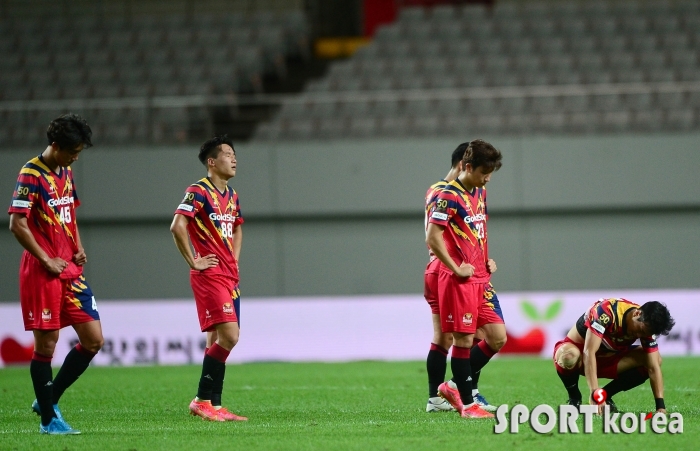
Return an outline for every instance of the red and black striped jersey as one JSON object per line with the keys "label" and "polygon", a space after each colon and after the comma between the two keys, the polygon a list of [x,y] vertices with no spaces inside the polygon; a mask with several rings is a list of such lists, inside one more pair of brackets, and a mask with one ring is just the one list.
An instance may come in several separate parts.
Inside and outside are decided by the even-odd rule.
{"label": "red and black striped jersey", "polygon": [[438,193],[436,201],[429,214],[429,222],[445,227],[443,238],[448,252],[458,266],[462,263],[468,263],[475,267],[474,275],[469,278],[470,282],[489,282],[490,274],[487,269],[487,233],[486,222],[488,217],[486,203],[486,188],[474,188],[470,193],[458,179],[449,183]]}
{"label": "red and black striped jersey", "polygon": [[75,264],[73,259],[78,250],[77,228],[75,210],[80,204],[73,179],[71,167],[60,167],[58,173],[51,170],[45,163],[40,155],[27,162],[20,171],[8,214],[21,214],[26,216],[28,226],[34,238],[42,249],[52,258],[58,257],[68,262],[67,268],[60,274],[60,278],[71,279],[82,275],[82,267]]}
{"label": "red and black striped jersey", "polygon": [[[426,235],[429,222],[429,215],[437,200],[438,193],[450,183],[443,179],[436,183],[430,186],[426,194],[425,199],[425,216],[424,220]],[[433,261],[436,257],[429,247],[429,261]]]}
{"label": "red and black striped jersey", "polygon": [[[597,300],[578,320],[576,326],[580,335],[585,338],[587,329],[602,339],[602,344],[608,351],[619,352],[628,351],[636,341],[638,337],[627,336],[626,321],[632,321],[631,315],[634,309],[639,309],[639,305],[622,298],[610,298]],[[658,345],[655,336],[640,338],[641,345],[648,352],[654,352],[658,350]]]}
{"label": "red and black striped jersey", "polygon": [[207,176],[187,188],[184,198],[174,213],[179,214],[192,218],[188,223],[188,233],[196,254],[196,258],[214,253],[220,262],[217,266],[204,270],[210,274],[219,274],[233,279],[237,284],[239,280],[238,263],[234,255],[233,238],[235,228],[244,222],[240,209],[238,196],[235,190],[228,186],[224,193],[219,192]]}

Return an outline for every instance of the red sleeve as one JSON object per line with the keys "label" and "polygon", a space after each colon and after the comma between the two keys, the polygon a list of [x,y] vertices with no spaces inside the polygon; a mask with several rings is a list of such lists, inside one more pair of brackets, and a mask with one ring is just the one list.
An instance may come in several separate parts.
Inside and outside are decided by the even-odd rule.
{"label": "red sleeve", "polygon": [[428,219],[429,223],[433,223],[445,227],[448,225],[449,219],[457,212],[458,203],[454,194],[450,191],[443,190],[438,195],[434,205],[430,211]]}
{"label": "red sleeve", "polygon": [[613,315],[610,309],[610,301],[603,301],[591,310],[587,324],[588,329],[595,335],[602,338],[605,333],[608,332],[613,323]]}
{"label": "red sleeve", "polygon": [[74,199],[74,208],[76,208],[80,206],[80,202],[79,198],[77,194],[77,191],[75,187],[75,183],[73,177],[72,171],[71,169],[70,176],[72,189],[72,193],[71,195]]}
{"label": "red sleeve", "polygon": [[196,185],[192,185],[187,188],[184,198],[176,209],[175,214],[180,214],[192,218],[198,213],[204,203],[204,196],[200,187]]}
{"label": "red sleeve", "polygon": [[24,173],[20,173],[15,188],[10,208],[8,210],[8,214],[18,213],[27,216],[30,212],[34,203],[36,200],[39,189],[39,182],[36,176]]}
{"label": "red sleeve", "polygon": [[239,199],[237,194],[234,189],[235,202],[236,214],[236,218],[234,222],[233,227],[236,227],[244,223],[244,219],[241,212],[240,207]]}

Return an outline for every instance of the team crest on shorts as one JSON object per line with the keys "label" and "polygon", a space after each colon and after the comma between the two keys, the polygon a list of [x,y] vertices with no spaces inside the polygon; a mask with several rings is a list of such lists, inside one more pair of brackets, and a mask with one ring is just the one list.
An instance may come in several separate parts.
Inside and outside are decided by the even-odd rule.
{"label": "team crest on shorts", "polygon": [[223,306],[223,312],[228,315],[234,314],[233,313],[233,308],[231,303],[224,303]]}
{"label": "team crest on shorts", "polygon": [[463,323],[465,326],[469,326],[472,325],[473,319],[473,315],[470,313],[465,313],[463,317]]}
{"label": "team crest on shorts", "polygon": [[46,322],[50,321],[52,317],[50,309],[43,309],[42,312],[42,319],[45,323]]}

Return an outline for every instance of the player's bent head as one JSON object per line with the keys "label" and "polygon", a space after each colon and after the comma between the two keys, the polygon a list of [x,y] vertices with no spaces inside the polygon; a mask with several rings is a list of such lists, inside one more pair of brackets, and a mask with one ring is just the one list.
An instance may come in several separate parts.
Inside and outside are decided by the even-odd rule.
{"label": "player's bent head", "polygon": [[234,152],[235,156],[235,149],[233,145],[233,142],[227,135],[217,135],[203,143],[200,149],[198,157],[200,161],[203,165],[207,166],[207,161],[210,157],[216,159],[221,151],[224,144],[229,145]]}
{"label": "player's bent head", "polygon": [[46,132],[49,145],[56,145],[59,149],[71,151],[82,145],[83,150],[92,146],[91,140],[92,134],[91,129],[87,122],[80,116],[72,113],[67,113],[51,121]]}
{"label": "player's bent head", "polygon": [[642,305],[640,309],[642,313],[639,320],[645,324],[649,330],[650,333],[654,335],[668,335],[675,324],[675,322],[665,304],[655,301],[651,301]]}
{"label": "player's bent head", "polygon": [[470,143],[466,142],[467,143],[460,143],[457,147],[453,152],[451,156],[451,167],[456,168],[463,159],[466,151]]}
{"label": "player's bent head", "polygon": [[474,170],[480,167],[482,168],[482,172],[486,174],[496,171],[502,167],[502,156],[501,152],[489,143],[481,139],[477,139],[469,142],[463,157],[463,161],[464,165],[470,164],[472,169]]}

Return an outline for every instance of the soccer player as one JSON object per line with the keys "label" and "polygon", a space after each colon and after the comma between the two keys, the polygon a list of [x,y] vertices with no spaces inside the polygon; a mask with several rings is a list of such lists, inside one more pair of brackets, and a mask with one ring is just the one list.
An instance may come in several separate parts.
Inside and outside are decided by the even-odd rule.
{"label": "soccer player", "polygon": [[[75,211],[80,204],[70,166],[84,149],[91,147],[92,132],[86,121],[74,114],[65,114],[52,121],[47,130],[48,146],[41,154],[27,162],[20,171],[10,208],[10,230],[24,249],[20,265],[20,300],[25,329],[34,331],[34,351],[30,366],[30,373],[36,398],[31,407],[41,418],[40,433],[54,435],[80,434],[66,423],[58,406],[58,402],[66,390],[81,376],[103,344],[101,324],[94,296],[82,274],[87,258],[79,234]],[[72,325],[80,341],[68,354],[54,380],[51,363],[60,329]]]}
{"label": "soccer player", "polygon": [[[666,413],[663,395],[663,380],[660,366],[661,360],[656,339],[657,335],[668,335],[675,323],[665,305],[655,301],[639,305],[622,298],[598,299],[580,318],[568,333],[565,339],[556,343],[553,354],[554,366],[569,395],[568,404],[579,406],[583,400],[578,385],[579,374],[585,375],[590,393],[589,400],[591,404],[598,404],[592,397],[593,393],[599,386],[598,377],[613,379],[604,388],[608,396],[606,401],[613,411],[618,411],[612,397],[620,392],[629,390],[640,385],[649,379],[658,412]],[[634,345],[638,338],[642,346]],[[599,404],[599,413],[602,413],[603,405]]]}
{"label": "soccer player", "polygon": [[[426,412],[454,411],[453,406],[438,395],[438,388],[444,381],[446,370],[446,360],[449,349],[452,345],[452,338],[451,333],[442,333],[439,312],[438,293],[438,277],[440,261],[429,249],[429,261],[424,274],[424,296],[431,310],[433,329],[433,338],[426,361],[428,380],[429,397],[426,407]],[[428,218],[431,210],[435,204],[439,191],[443,189],[462,172],[462,159],[469,143],[461,143],[451,154],[451,167],[445,178],[430,186],[425,196],[425,226],[427,232]],[[495,406],[491,406],[485,398],[479,392],[477,387],[480,371],[472,373],[473,385],[472,393],[476,402],[488,411],[495,411]],[[475,335],[472,352],[484,336],[484,330],[480,327]],[[448,381],[449,386],[456,390],[455,381]]]}
{"label": "soccer player", "polygon": [[236,175],[237,163],[232,141],[224,135],[215,137],[202,144],[199,153],[199,160],[207,169],[207,176],[187,188],[184,198],[176,210],[170,229],[178,249],[190,267],[190,281],[196,304],[201,330],[205,332],[216,332],[208,337],[212,341],[205,354],[197,395],[189,405],[190,413],[210,421],[246,421],[246,417],[234,414],[221,405],[226,359],[239,340],[240,297],[238,263],[237,259],[242,242],[242,218],[237,192],[228,186],[228,181]]}
{"label": "soccer player", "polygon": [[[505,329],[498,299],[490,282],[490,275],[497,270],[495,262],[488,258],[486,224],[487,217],[485,184],[489,182],[493,172],[501,167],[502,154],[490,144],[482,140],[468,142],[462,161],[463,171],[440,192],[430,213],[426,241],[430,249],[440,261],[438,277],[438,290],[439,312],[441,331],[452,335],[453,344],[451,366],[456,390],[447,383],[440,384],[438,391],[463,417],[487,418],[494,417],[475,402],[472,390],[472,373],[478,373],[505,341]],[[490,328],[486,339],[476,346],[477,359],[471,356],[475,333],[478,327]],[[493,339],[502,333],[503,337],[497,342]],[[489,332],[492,336],[489,345]],[[475,363],[472,369],[471,360]]]}

